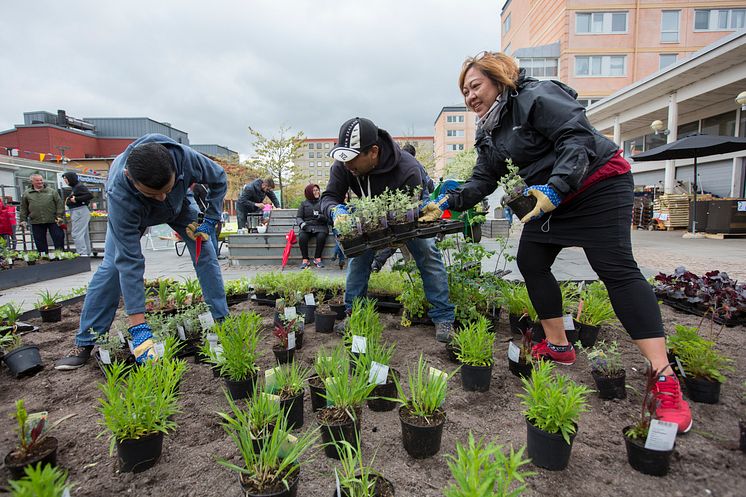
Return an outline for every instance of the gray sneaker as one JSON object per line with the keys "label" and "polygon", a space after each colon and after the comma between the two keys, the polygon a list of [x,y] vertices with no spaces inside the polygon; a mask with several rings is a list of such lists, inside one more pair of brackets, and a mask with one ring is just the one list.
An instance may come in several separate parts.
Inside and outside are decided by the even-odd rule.
{"label": "gray sneaker", "polygon": [[451,335],[453,327],[453,322],[440,322],[435,324],[435,332],[436,340],[443,343],[449,343],[451,339]]}
{"label": "gray sneaker", "polygon": [[80,347],[74,346],[65,357],[56,362],[54,368],[63,371],[77,369],[85,365],[90,357],[93,347],[94,346],[88,346]]}

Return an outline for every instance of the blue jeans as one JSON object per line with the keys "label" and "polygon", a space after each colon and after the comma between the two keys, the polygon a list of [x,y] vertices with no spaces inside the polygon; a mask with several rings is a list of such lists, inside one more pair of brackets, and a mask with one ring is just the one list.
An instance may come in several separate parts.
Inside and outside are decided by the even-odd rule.
{"label": "blue jeans", "polygon": [[[439,251],[435,246],[435,238],[424,239],[416,238],[405,242],[415,261],[422,277],[426,297],[430,305],[428,315],[434,323],[447,322],[453,323],[455,317],[454,306],[449,299],[448,277]],[[358,256],[350,258],[346,276],[345,305],[349,313],[355,298],[367,296],[368,284],[371,271],[371,265],[375,254],[374,250],[367,250]]]}
{"label": "blue jeans", "polygon": [[[114,262],[116,247],[112,237],[106,237],[104,259],[89,283],[80,319],[80,327],[75,338],[76,347],[94,345],[97,336],[108,332],[114,319],[120,298],[120,290],[119,273]],[[228,315],[228,310],[222,276],[213,243],[203,243],[199,262],[195,267],[205,300],[209,306],[213,318],[217,321]],[[195,243],[185,232],[185,226],[170,225],[184,240],[194,263]]]}

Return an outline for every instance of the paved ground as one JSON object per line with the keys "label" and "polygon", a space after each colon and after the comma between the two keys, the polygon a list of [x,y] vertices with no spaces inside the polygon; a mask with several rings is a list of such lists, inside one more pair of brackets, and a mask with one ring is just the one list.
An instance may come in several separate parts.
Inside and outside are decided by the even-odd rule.
{"label": "paved ground", "polygon": [[[735,279],[746,280],[746,238],[723,240],[701,239],[682,239],[682,231],[662,232],[635,231],[631,232],[635,256],[644,274],[649,277],[660,271],[670,272],[681,264],[697,274],[714,269],[725,270]],[[0,292],[0,305],[9,301],[22,302],[24,309],[31,309],[37,298],[36,293],[45,290],[68,292],[73,288],[86,285],[100,262],[101,258],[93,258],[91,272],[11,289]],[[195,273],[188,256],[177,257],[173,249],[154,251],[148,248],[144,252],[146,259],[146,278],[169,276],[173,278],[194,277]],[[552,268],[558,280],[596,280],[596,275],[589,266],[581,249],[571,248],[562,251]],[[221,262],[225,281],[252,276],[261,271],[276,270],[280,267],[259,267],[231,266],[227,260]],[[517,226],[510,235],[508,253],[515,254],[520,233]],[[494,270],[497,262],[502,269],[502,262],[496,256],[482,263],[485,270]],[[329,276],[340,276],[345,273],[335,266],[319,270]],[[517,266],[512,262],[505,266],[512,271],[508,279],[521,279]],[[486,239],[482,242],[489,250],[495,250],[499,247],[495,241]],[[285,270],[298,270],[289,268]]]}

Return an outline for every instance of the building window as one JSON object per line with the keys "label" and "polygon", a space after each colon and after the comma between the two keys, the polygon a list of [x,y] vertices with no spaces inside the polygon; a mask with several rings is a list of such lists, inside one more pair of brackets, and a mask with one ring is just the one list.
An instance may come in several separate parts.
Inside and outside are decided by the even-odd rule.
{"label": "building window", "polygon": [[316,149],[320,149],[322,148],[322,144],[320,143],[316,143]]}
{"label": "building window", "polygon": [[447,147],[446,147],[448,151],[463,151],[464,149],[464,144],[448,144]]}
{"label": "building window", "polygon": [[511,25],[511,14],[508,14],[504,21],[503,22],[503,34],[507,34],[509,32]]}
{"label": "building window", "polygon": [[329,167],[329,163],[330,165],[329,161],[326,161],[325,164],[326,167]]}
{"label": "building window", "polygon": [[675,63],[677,59],[677,54],[673,54],[668,53],[664,54],[659,54],[659,69],[663,69]]}
{"label": "building window", "polygon": [[617,77],[625,75],[626,56],[622,55],[606,55],[602,56],[575,56],[575,76],[582,76]]}
{"label": "building window", "polygon": [[679,139],[699,132],[699,121],[693,121],[695,122],[688,123],[678,126],[677,131],[677,136]]}
{"label": "building window", "polygon": [[556,77],[558,73],[558,59],[554,58],[520,58],[519,63],[520,67],[526,69],[526,75],[539,78],[546,77]]}
{"label": "building window", "polygon": [[314,148],[314,144],[313,143],[309,143],[308,146],[309,149],[313,149]]}
{"label": "building window", "polygon": [[308,155],[309,158],[313,158],[314,156],[314,152],[309,152]]}
{"label": "building window", "polygon": [[702,120],[702,128],[701,132],[704,134],[714,135],[735,136],[736,115],[736,111],[733,111],[708,118]]}
{"label": "building window", "polygon": [[627,11],[623,12],[600,12],[576,13],[576,34],[614,34],[627,32]]}
{"label": "building window", "polygon": [[446,121],[446,122],[451,123],[463,123],[464,121],[464,116],[462,115],[450,115],[452,116],[447,116]]}
{"label": "building window", "polygon": [[330,144],[328,143],[324,143],[324,147],[325,149],[329,149],[330,148]]}
{"label": "building window", "polygon": [[670,11],[663,10],[661,18],[661,43],[679,43],[679,19],[680,11],[676,10]]}
{"label": "building window", "polygon": [[447,130],[447,136],[450,137],[463,137],[464,135],[464,130]]}
{"label": "building window", "polygon": [[695,20],[694,27],[695,31],[717,31],[741,29],[746,27],[746,9],[695,9]]}
{"label": "building window", "polygon": [[316,154],[316,158],[321,158],[322,154],[321,156],[321,152],[317,151]]}

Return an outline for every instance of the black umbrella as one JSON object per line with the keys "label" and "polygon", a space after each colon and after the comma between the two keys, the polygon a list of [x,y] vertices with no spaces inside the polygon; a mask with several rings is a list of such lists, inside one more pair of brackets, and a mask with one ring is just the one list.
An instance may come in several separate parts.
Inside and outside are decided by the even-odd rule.
{"label": "black umbrella", "polygon": [[694,180],[694,199],[692,227],[692,232],[696,234],[696,206],[697,184],[697,158],[746,150],[746,138],[740,138],[731,136],[694,134],[630,157],[636,161],[671,160],[693,158]]}

